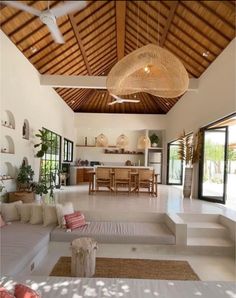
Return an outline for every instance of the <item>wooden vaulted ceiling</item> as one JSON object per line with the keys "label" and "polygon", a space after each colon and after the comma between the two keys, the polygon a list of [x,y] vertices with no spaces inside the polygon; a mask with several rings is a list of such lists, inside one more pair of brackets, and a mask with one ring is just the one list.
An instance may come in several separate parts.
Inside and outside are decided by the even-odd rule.
{"label": "wooden vaulted ceiling", "polygon": [[[5,33],[41,74],[88,75],[107,75],[112,67],[124,56],[138,48],[149,43],[158,44],[175,54],[183,63],[191,78],[198,78],[224,49],[235,36],[235,24],[236,8],[235,1],[130,1],[88,1],[87,7],[81,11],[58,18],[57,22],[66,42],[62,46],[54,42],[46,26],[42,24],[38,17],[1,4],[1,28]],[[59,88],[55,88],[56,91],[67,104],[76,112],[127,113],[166,114],[180,98],[168,99],[155,97],[145,93],[136,94],[136,98],[141,99],[139,104],[129,103],[107,105],[112,99],[106,90]],[[23,1],[28,5],[43,10],[47,8],[47,1]],[[50,1],[50,6],[52,7],[63,1]]]}

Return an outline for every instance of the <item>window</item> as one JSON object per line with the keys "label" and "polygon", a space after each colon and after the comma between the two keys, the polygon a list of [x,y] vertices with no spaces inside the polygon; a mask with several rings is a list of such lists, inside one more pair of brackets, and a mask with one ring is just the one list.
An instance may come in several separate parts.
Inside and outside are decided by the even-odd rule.
{"label": "window", "polygon": [[73,142],[68,140],[69,139],[65,139],[64,137],[64,162],[72,162],[73,160]]}
{"label": "window", "polygon": [[60,169],[61,155],[61,136],[51,131],[44,128],[42,129],[47,132],[48,149],[46,153],[42,158],[41,161],[41,172],[40,170],[41,180],[42,180],[46,181],[50,186],[53,182],[54,181],[56,185],[57,184],[59,183],[58,170]]}

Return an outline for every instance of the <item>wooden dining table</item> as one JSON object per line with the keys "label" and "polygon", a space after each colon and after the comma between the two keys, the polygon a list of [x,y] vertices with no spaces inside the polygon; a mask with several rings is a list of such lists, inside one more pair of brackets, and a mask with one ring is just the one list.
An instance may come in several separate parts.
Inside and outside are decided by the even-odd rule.
{"label": "wooden dining table", "polygon": [[[93,170],[89,171],[88,170],[89,180],[89,195],[96,193],[95,180],[96,172]],[[131,179],[133,183],[133,189],[130,191],[133,192],[138,193],[138,172],[133,172],[135,171],[131,172]],[[154,174],[154,187],[152,195],[157,197],[158,191],[157,182],[158,174]],[[112,170],[111,175],[114,176],[114,171],[113,172]],[[114,192],[114,188],[111,188],[111,191]],[[133,180],[132,178],[133,176]]]}

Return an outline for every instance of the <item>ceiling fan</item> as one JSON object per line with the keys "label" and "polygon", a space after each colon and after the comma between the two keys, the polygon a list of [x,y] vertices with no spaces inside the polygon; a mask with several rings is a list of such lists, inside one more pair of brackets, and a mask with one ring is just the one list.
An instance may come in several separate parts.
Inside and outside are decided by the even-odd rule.
{"label": "ceiling fan", "polygon": [[114,98],[116,99],[112,102],[108,103],[108,105],[113,105],[117,103],[120,103],[118,104],[127,102],[134,103],[138,103],[141,101],[138,99],[135,100],[131,99],[124,99],[112,94],[109,94]]}
{"label": "ceiling fan", "polygon": [[45,11],[41,11],[30,6],[28,6],[21,2],[17,1],[1,1],[7,6],[13,7],[24,11],[25,11],[34,15],[38,16],[41,21],[47,26],[55,42],[61,44],[65,43],[65,42],[56,22],[56,18],[57,18],[82,9],[86,6],[86,1],[66,1],[65,3],[57,5],[57,6],[50,9],[49,4],[50,1],[48,1],[48,7]]}

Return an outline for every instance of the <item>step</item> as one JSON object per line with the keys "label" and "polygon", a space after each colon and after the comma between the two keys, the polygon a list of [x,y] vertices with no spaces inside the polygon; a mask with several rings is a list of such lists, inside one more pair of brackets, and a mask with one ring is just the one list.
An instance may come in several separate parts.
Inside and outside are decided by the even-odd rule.
{"label": "step", "polygon": [[201,214],[183,213],[178,213],[178,216],[184,221],[182,222],[189,224],[187,223],[198,222],[213,222],[217,223],[219,220],[219,214]]}
{"label": "step", "polygon": [[187,246],[191,246],[208,247],[234,247],[234,245],[233,241],[229,239],[219,238],[200,237],[199,237],[189,237],[187,241]]}
{"label": "step", "polygon": [[214,222],[189,222],[187,225],[187,229],[188,237],[206,237],[210,238],[215,237],[223,238],[227,238],[229,237],[229,233],[228,229],[224,226],[218,223]]}

